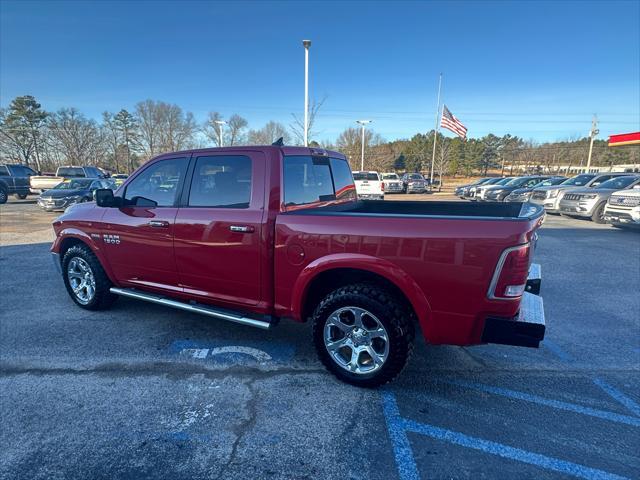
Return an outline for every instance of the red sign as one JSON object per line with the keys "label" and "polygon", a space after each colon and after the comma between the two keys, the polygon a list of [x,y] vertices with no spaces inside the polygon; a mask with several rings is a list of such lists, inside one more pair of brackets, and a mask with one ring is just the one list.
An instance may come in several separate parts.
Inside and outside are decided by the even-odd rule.
{"label": "red sign", "polygon": [[616,146],[627,145],[640,144],[640,132],[632,132],[634,133],[629,133],[613,135],[610,136],[608,146]]}

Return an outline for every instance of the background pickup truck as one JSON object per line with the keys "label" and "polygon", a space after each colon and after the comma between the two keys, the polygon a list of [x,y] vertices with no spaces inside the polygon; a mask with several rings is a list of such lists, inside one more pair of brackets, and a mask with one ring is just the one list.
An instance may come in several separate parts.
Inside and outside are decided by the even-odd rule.
{"label": "background pickup truck", "polygon": [[40,193],[53,188],[65,180],[73,178],[105,178],[106,176],[101,170],[96,167],[90,166],[82,166],[78,167],[74,166],[62,166],[57,168],[55,176],[50,176],[44,175],[34,176],[30,178],[30,189],[32,193]]}
{"label": "background pickup truck", "polygon": [[13,194],[20,199],[25,199],[29,193],[29,180],[31,176],[36,175],[36,172],[30,168],[24,165],[6,164],[0,164],[0,204],[3,204],[7,202],[9,195]]}
{"label": "background pickup truck", "polygon": [[196,150],[163,155],[150,161],[135,172],[118,191],[97,190],[96,203],[78,204],[53,221],[56,237],[51,251],[73,302],[86,309],[105,309],[120,295],[265,329],[284,319],[313,323],[313,340],[322,363],[340,379],[361,386],[377,386],[397,377],[411,354],[416,328],[430,344],[474,345],[488,342],[537,347],[545,331],[542,301],[537,295],[540,277],[530,263],[543,213],[542,207],[517,203],[469,204],[460,202],[358,201],[349,164],[341,153],[310,148],[269,146]]}

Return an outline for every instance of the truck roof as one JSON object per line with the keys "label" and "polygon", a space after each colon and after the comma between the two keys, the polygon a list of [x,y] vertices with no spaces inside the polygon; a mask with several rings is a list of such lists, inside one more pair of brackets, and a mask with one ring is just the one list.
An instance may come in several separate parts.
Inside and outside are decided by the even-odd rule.
{"label": "truck roof", "polygon": [[346,159],[345,155],[339,152],[316,147],[283,146],[265,145],[250,145],[246,146],[212,147],[211,148],[193,149],[164,153],[153,158],[167,157],[166,156],[181,154],[185,155],[190,154],[222,153],[227,152],[232,153],[251,150],[260,151],[279,151],[284,155],[303,155],[326,156],[337,158]]}

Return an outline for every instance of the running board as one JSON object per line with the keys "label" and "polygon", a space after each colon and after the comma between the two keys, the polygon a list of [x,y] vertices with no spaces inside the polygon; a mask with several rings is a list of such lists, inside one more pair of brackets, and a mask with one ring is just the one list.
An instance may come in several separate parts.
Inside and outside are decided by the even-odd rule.
{"label": "running board", "polygon": [[129,289],[113,287],[109,289],[111,293],[131,298],[145,301],[186,311],[201,314],[220,319],[263,329],[268,329],[274,324],[267,321],[250,318],[235,314],[224,310],[220,310],[213,307],[200,304],[194,304],[186,303],[170,299],[162,296],[139,291],[134,289]]}

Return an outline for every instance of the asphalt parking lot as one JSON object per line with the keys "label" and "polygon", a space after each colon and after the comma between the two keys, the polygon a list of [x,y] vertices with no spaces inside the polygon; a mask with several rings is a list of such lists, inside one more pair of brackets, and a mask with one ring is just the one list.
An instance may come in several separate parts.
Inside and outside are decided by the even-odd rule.
{"label": "asphalt parking lot", "polygon": [[542,267],[542,290],[547,318],[547,338],[540,350],[491,345],[466,348],[425,346],[420,340],[409,366],[395,383],[381,390],[363,390],[341,383],[322,369],[313,350],[308,325],[282,324],[272,331],[262,331],[123,298],[109,311],[94,313],[78,309],[68,297],[47,253],[53,236],[48,225],[55,215],[38,211],[32,200],[17,202],[12,199],[0,211],[0,479],[133,478],[403,479],[554,478],[640,478],[640,234],[590,222],[548,216],[541,232],[535,259]]}

